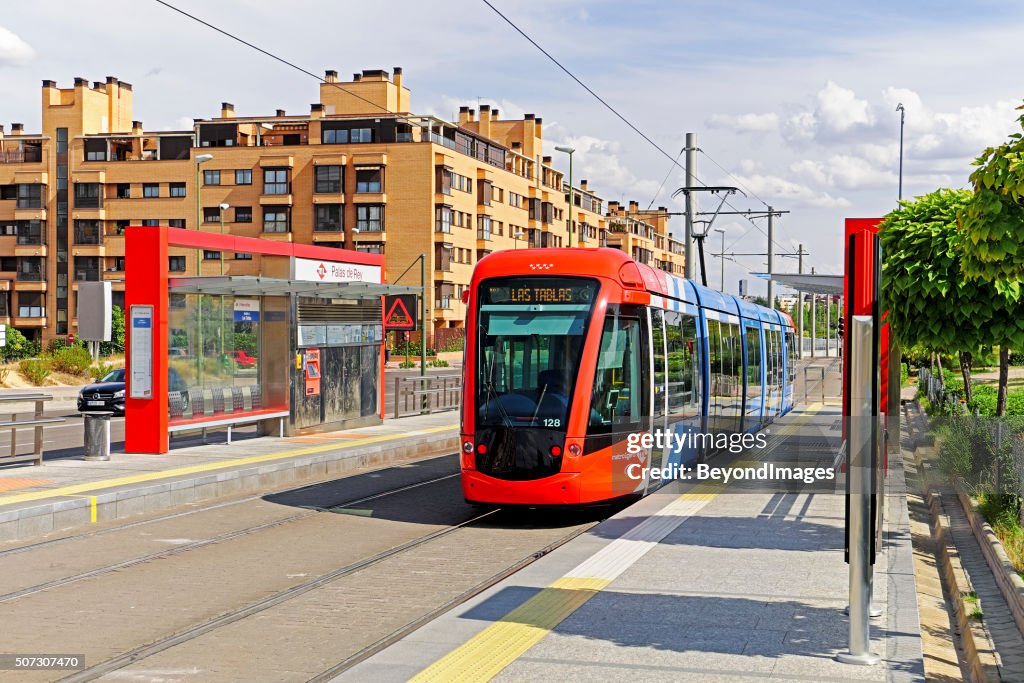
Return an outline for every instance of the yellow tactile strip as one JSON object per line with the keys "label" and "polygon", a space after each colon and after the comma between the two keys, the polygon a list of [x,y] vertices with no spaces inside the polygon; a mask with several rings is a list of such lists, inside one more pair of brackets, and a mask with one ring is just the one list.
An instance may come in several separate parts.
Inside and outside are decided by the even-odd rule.
{"label": "yellow tactile strip", "polygon": [[[457,681],[463,683],[488,681],[517,659],[653,548],[687,519],[698,512],[727,487],[723,484],[702,484],[675,499],[625,534],[612,542],[518,607],[409,680],[418,683]],[[776,435],[782,435],[798,428],[803,418],[809,418],[825,407],[819,403],[810,406],[794,421],[777,430]],[[736,463],[737,468],[754,463]]]}

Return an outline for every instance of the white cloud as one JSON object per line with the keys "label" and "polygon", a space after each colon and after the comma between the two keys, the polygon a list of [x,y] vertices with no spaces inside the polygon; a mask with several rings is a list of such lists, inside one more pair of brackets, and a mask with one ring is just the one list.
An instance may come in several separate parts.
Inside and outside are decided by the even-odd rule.
{"label": "white cloud", "polygon": [[815,114],[817,120],[825,130],[840,133],[848,131],[857,126],[871,126],[874,119],[870,106],[867,101],[857,97],[854,91],[842,87],[829,80],[825,87],[816,94],[817,106]]}
{"label": "white cloud", "polygon": [[751,132],[768,132],[777,130],[779,126],[778,114],[772,113],[759,114],[749,113],[740,115],[716,114],[707,119],[706,125],[711,128],[717,128],[730,129],[740,133]]}
{"label": "white cloud", "polygon": [[25,64],[32,60],[36,54],[32,47],[17,35],[0,25],[0,66],[17,66]]}
{"label": "white cloud", "polygon": [[777,198],[795,207],[838,208],[851,206],[851,202],[843,197],[837,197],[825,192],[819,192],[809,187],[778,176],[766,174],[756,174],[747,176],[741,175],[737,177],[743,185],[758,195],[764,197]]}
{"label": "white cloud", "polygon": [[[636,200],[644,207],[658,191],[659,182],[648,178],[640,178],[622,160],[622,147],[620,143],[586,135],[578,136],[565,135],[563,126],[555,122],[549,125],[545,124],[545,153],[553,156],[556,167],[567,172],[568,164],[563,153],[555,152],[554,146],[569,146],[576,150],[573,155],[574,176],[573,181],[577,186],[580,179],[587,178],[590,182],[589,187],[603,197],[625,201]],[[664,202],[665,195],[671,193],[673,188],[671,179],[659,196],[659,201]]]}

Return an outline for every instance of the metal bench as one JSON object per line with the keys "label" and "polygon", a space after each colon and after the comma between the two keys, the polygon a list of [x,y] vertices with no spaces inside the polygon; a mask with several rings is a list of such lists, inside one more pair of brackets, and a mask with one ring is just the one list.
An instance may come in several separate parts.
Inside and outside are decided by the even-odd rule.
{"label": "metal bench", "polygon": [[[0,403],[34,403],[34,418],[18,420],[17,413],[11,413],[11,420],[0,422],[0,429],[10,429],[11,437],[10,455],[6,456],[0,456],[0,465],[4,465],[18,462],[33,461],[38,465],[42,465],[43,454],[43,425],[66,422],[64,418],[43,416],[43,403],[52,400],[52,396],[44,394],[24,394],[0,397]],[[17,430],[26,427],[34,427],[34,442],[33,453],[17,455]]]}
{"label": "metal bench", "polygon": [[[284,420],[291,414],[286,410],[263,410],[262,391],[260,385],[249,385],[244,387],[230,387],[230,405],[226,397],[227,388],[218,388],[210,390],[194,389],[188,391],[192,419],[168,426],[168,433],[191,431],[201,431],[205,434],[207,429],[218,427],[227,427],[227,444],[232,444],[232,431],[235,426],[259,422],[269,419],[279,419],[279,435],[284,437]],[[179,395],[176,405],[172,396],[169,403],[169,411],[172,417],[182,418],[184,413],[183,396]],[[209,408],[212,419],[203,419],[207,414]]]}
{"label": "metal bench", "polygon": [[227,427],[227,445],[232,444],[232,430],[235,426],[259,422],[270,419],[279,419],[279,436],[284,437],[284,421],[290,414],[288,410],[280,411],[266,410],[268,411],[255,411],[247,413],[226,413],[221,417],[207,420],[195,421],[169,425],[167,429],[169,434],[179,432],[205,430],[216,427]]}

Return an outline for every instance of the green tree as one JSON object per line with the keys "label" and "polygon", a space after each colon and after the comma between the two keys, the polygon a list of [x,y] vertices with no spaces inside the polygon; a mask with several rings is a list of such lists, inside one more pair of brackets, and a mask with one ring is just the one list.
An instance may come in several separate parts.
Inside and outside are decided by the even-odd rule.
{"label": "green tree", "polygon": [[[1020,133],[1014,133],[1000,146],[986,148],[973,163],[977,167],[970,177],[974,192],[972,199],[960,214],[960,231],[963,248],[962,270],[966,275],[992,284],[999,294],[1013,302],[1017,313],[1015,337],[1020,337],[1024,330],[1024,312],[1021,308],[1021,283],[1024,278],[1024,155],[1024,139]],[[1002,343],[1000,350],[1000,375],[996,415],[1005,415],[1008,382],[1009,346]],[[1024,114],[1018,118],[1018,122],[1024,129]]]}
{"label": "green tree", "polygon": [[6,345],[0,348],[0,358],[12,360],[16,360],[33,356],[38,354],[40,350],[37,343],[29,340],[17,329],[7,325],[6,328]]}
{"label": "green tree", "polygon": [[121,307],[115,305],[112,307],[111,316],[111,342],[101,342],[100,349],[100,353],[106,356],[125,351],[125,314]]}
{"label": "green tree", "polygon": [[972,353],[984,345],[1013,343],[1021,337],[1021,329],[1017,327],[1015,299],[995,284],[964,278],[960,272],[964,235],[956,229],[958,216],[973,199],[971,191],[941,189],[911,201],[902,202],[900,208],[887,214],[880,228],[880,238],[884,255],[882,275],[882,305],[888,311],[892,331],[901,347],[906,348],[921,345],[941,353],[959,353],[967,401],[973,399],[970,370]]}

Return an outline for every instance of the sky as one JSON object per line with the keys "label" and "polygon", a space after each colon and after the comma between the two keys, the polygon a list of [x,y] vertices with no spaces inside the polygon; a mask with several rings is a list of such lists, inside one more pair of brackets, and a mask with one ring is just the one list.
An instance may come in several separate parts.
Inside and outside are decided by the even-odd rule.
{"label": "sky", "polygon": [[[545,151],[567,172],[566,156],[553,151],[556,144],[574,146],[574,176],[606,199],[683,211],[683,202],[669,196],[686,183],[682,168],[672,164],[689,131],[697,135],[699,184],[740,187],[723,210],[788,210],[776,220],[776,253],[793,253],[804,244],[806,271],[841,274],[843,219],[882,215],[895,207],[898,191],[900,120],[897,104],[904,105],[903,197],[910,198],[944,187],[967,187],[972,159],[1016,131],[1024,89],[1013,76],[1024,59],[1024,7],[1015,3],[959,0],[830,2],[795,0],[785,2],[640,0],[489,0],[497,8],[662,149],[648,143],[550,61],[481,0],[341,2],[242,0],[170,0],[174,5],[314,73],[335,68],[344,80],[359,70],[402,66],[413,113],[452,118],[460,105],[499,107],[503,118],[532,113],[544,119]],[[28,133],[40,129],[40,82],[47,78],[69,88],[76,75],[94,81],[113,75],[134,85],[134,116],[149,130],[191,128],[192,118],[219,116],[220,101],[232,101],[239,116],[308,112],[318,93],[316,80],[150,0],[53,0],[8,6],[0,18],[0,123],[24,122]],[[765,220],[719,216],[712,227],[725,230],[726,253],[766,252]],[[765,285],[749,274],[766,270],[764,256],[738,256],[726,261],[725,290],[735,293],[742,278],[753,294],[764,293]],[[709,283],[718,287],[720,260],[708,256]],[[776,272],[796,272],[796,259],[776,257]],[[708,252],[721,251],[721,235],[712,232]],[[700,210],[714,208],[711,196],[699,195]],[[675,217],[670,231],[682,237],[682,217]]]}

